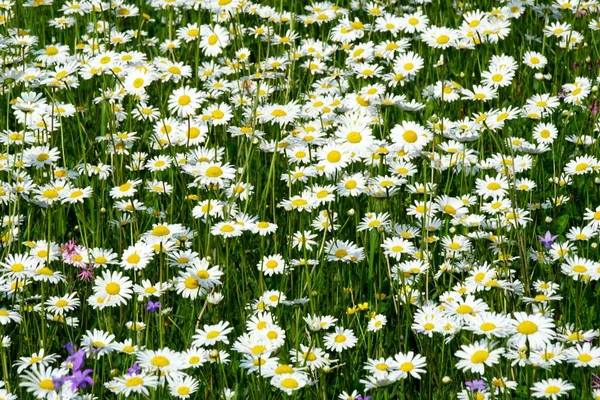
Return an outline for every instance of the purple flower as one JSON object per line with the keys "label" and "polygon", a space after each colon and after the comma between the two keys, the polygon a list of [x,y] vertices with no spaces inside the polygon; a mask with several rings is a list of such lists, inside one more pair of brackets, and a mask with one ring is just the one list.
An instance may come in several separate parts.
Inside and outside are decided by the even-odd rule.
{"label": "purple flower", "polygon": [[127,374],[131,375],[132,374],[136,374],[140,373],[141,369],[137,363],[136,361],[129,369],[128,367]]}
{"label": "purple flower", "polygon": [[69,354],[70,355],[72,355],[74,352],[74,346],[73,342],[69,342],[62,347],[65,348]]}
{"label": "purple flower", "polygon": [[83,349],[79,349],[79,350],[68,357],[67,358],[67,362],[71,362],[73,371],[79,371],[83,365],[85,360],[86,354],[84,350]]}
{"label": "purple flower", "polygon": [[53,377],[52,379],[55,389],[55,390],[59,390],[64,383],[67,379],[67,377],[61,377],[57,378]]}
{"label": "purple flower", "polygon": [[600,389],[600,376],[593,373],[592,374],[593,380],[592,384],[592,388],[595,389]]}
{"label": "purple flower", "polygon": [[363,397],[362,395],[358,395],[357,398],[357,400],[370,400],[370,396],[367,396]]}
{"label": "purple flower", "polygon": [[148,301],[146,308],[149,312],[154,312],[160,309],[161,307],[161,303],[158,301],[154,302],[150,301]]}
{"label": "purple flower", "polygon": [[77,247],[77,243],[75,239],[73,238],[63,245],[63,253],[67,255],[71,255],[76,252]]}
{"label": "purple flower", "polygon": [[552,245],[558,236],[559,235],[556,235],[552,236],[551,232],[547,231],[544,237],[538,235],[538,238],[541,244],[547,249],[549,249]]}
{"label": "purple flower", "polygon": [[82,371],[75,371],[72,376],[65,378],[70,381],[73,389],[82,389],[89,385],[94,385],[93,379],[89,375],[94,371],[91,369],[86,369]]}
{"label": "purple flower", "polygon": [[471,381],[466,381],[465,384],[471,391],[484,391],[488,388],[483,380],[481,380],[476,379]]}
{"label": "purple flower", "polygon": [[77,273],[77,278],[83,281],[88,281],[93,280],[94,276],[93,271],[93,265],[90,264],[87,268],[85,266],[81,267],[81,271],[78,275]]}
{"label": "purple flower", "polygon": [[598,99],[595,99],[593,103],[587,106],[593,116],[595,117],[598,113],[600,109],[598,102]]}

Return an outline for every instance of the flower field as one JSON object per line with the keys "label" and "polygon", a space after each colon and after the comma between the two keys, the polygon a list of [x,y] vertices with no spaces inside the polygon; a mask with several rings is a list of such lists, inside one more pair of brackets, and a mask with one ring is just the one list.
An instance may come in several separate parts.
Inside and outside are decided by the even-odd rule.
{"label": "flower field", "polygon": [[600,145],[599,140],[600,6],[596,0],[406,0],[307,2],[294,0],[0,0],[0,399],[306,399],[333,400],[450,399],[600,399]]}

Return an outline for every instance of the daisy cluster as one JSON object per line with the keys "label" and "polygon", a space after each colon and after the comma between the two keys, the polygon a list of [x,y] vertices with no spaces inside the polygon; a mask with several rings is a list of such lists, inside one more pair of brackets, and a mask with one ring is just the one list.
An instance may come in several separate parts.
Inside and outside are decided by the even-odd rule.
{"label": "daisy cluster", "polygon": [[600,200],[599,98],[600,68],[600,6],[596,0],[366,1],[321,2],[221,0],[0,0],[0,337],[0,399],[210,398],[221,399],[337,398],[343,400],[403,398],[501,399],[574,397],[600,399],[600,341],[598,327]]}

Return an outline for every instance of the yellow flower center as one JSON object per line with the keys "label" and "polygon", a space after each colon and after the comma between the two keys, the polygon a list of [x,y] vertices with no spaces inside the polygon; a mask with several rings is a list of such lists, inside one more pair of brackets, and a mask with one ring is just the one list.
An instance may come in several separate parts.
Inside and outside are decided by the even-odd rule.
{"label": "yellow flower center", "polygon": [[55,390],[55,386],[52,380],[53,379],[44,379],[39,382],[39,387],[44,390],[51,391]]}
{"label": "yellow flower center", "polygon": [[517,331],[522,334],[527,335],[531,335],[537,332],[538,330],[538,326],[534,323],[530,321],[527,320],[520,323],[517,328]]}
{"label": "yellow flower center", "polygon": [[550,385],[545,389],[545,393],[550,394],[555,394],[560,392],[560,387],[554,385]]}
{"label": "yellow flower center", "polygon": [[436,40],[437,43],[441,45],[443,45],[449,42],[450,38],[449,36],[444,34],[445,35],[440,35]]}
{"label": "yellow flower center", "polygon": [[212,330],[206,334],[207,339],[214,339],[220,335],[220,332],[216,330]]}
{"label": "yellow flower center", "polygon": [[337,334],[334,339],[335,342],[338,343],[344,343],[346,341],[346,337],[345,336],[341,334]]}
{"label": "yellow flower center", "polygon": [[114,282],[111,282],[107,284],[105,288],[106,292],[110,295],[115,295],[119,293],[120,291],[120,286],[119,284]]}
{"label": "yellow flower center", "polygon": [[298,381],[292,378],[286,378],[281,381],[282,388],[283,387],[287,389],[294,389],[298,387],[299,386]]}
{"label": "yellow flower center", "polygon": [[471,357],[471,362],[475,364],[480,364],[485,362],[488,358],[489,354],[487,350],[476,350]]}
{"label": "yellow flower center", "polygon": [[403,133],[403,138],[406,142],[410,143],[414,143],[417,141],[418,137],[418,136],[415,131],[411,130],[408,130]]}
{"label": "yellow flower center", "polygon": [[156,356],[151,359],[151,364],[156,367],[160,367],[159,368],[168,366],[170,363],[168,359],[164,356],[158,355],[160,356]]}
{"label": "yellow flower center", "polygon": [[210,166],[206,171],[206,176],[211,178],[215,178],[219,177],[223,174],[223,170],[220,167],[216,166]]}
{"label": "yellow flower center", "polygon": [[331,150],[327,156],[327,161],[329,161],[331,163],[336,163],[340,161],[342,156],[342,155],[339,151],[335,150]]}

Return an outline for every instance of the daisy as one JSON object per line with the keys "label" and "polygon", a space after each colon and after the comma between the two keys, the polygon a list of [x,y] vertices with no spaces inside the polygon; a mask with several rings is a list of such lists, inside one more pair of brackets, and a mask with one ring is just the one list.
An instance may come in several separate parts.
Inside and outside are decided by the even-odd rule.
{"label": "daisy", "polygon": [[224,47],[227,47],[230,41],[229,34],[224,28],[217,24],[213,25],[215,26],[202,25],[200,35],[201,33],[200,45],[199,45],[205,55],[212,57],[217,56],[222,53]]}
{"label": "daisy", "polygon": [[286,211],[290,211],[295,210],[300,212],[305,211],[309,212],[310,211],[317,206],[317,202],[310,192],[305,192],[300,195],[294,196],[287,200],[283,200],[278,206],[283,207]]}
{"label": "daisy", "polygon": [[217,126],[221,125],[225,125],[233,118],[233,114],[232,109],[228,104],[223,102],[219,103],[215,103],[208,106],[206,110],[204,110],[201,119],[206,122],[210,122],[210,124]]}
{"label": "daisy", "polygon": [[[150,69],[144,68],[133,68],[128,71],[123,84],[125,91],[129,94],[136,96],[143,96],[146,92],[146,88],[152,84],[152,82],[158,79],[158,74]],[[153,113],[152,107],[145,107],[143,104],[138,106],[140,115],[146,118],[150,117]],[[149,112],[144,111],[148,108]]]}
{"label": "daisy", "polygon": [[485,366],[491,366],[498,363],[500,360],[500,355],[504,352],[504,348],[493,349],[494,344],[485,340],[482,340],[469,345],[462,345],[460,350],[455,353],[455,356],[460,359],[456,365],[457,368],[462,370],[480,374],[484,374]]}
{"label": "daisy", "polygon": [[531,389],[533,397],[540,398],[551,398],[552,400],[556,400],[557,398],[567,394],[568,391],[575,389],[575,387],[567,381],[560,378],[558,379],[549,379],[534,383],[533,387]]}
{"label": "daisy", "polygon": [[133,372],[120,377],[116,378],[108,383],[107,386],[112,392],[118,395],[123,395],[127,397],[133,394],[141,394],[147,396],[151,395],[149,389],[153,389],[157,387],[159,383],[159,379],[157,376],[148,374],[144,372],[137,373]]}
{"label": "daisy", "polygon": [[127,354],[133,354],[139,350],[138,346],[133,344],[133,342],[131,339],[127,339],[120,343],[115,343],[115,349],[120,352]]}
{"label": "daisy", "polygon": [[557,96],[552,96],[549,94],[536,94],[529,98],[526,103],[526,107],[529,107],[531,111],[541,114],[550,112],[559,106],[560,104],[559,100]]}
{"label": "daisy", "polygon": [[257,233],[261,236],[265,236],[269,234],[272,234],[276,232],[278,227],[277,225],[266,221],[260,221],[256,223],[255,223],[253,227],[250,228],[253,233]]}
{"label": "daisy", "polygon": [[176,378],[168,380],[168,385],[171,395],[176,398],[180,398],[184,399],[189,397],[198,390],[199,384],[198,380],[190,376],[174,376]]}
{"label": "daisy", "polygon": [[108,354],[115,350],[116,344],[114,341],[115,335],[96,329],[92,331],[88,330],[81,340],[81,347],[89,354],[94,355],[98,357],[102,357],[103,355]]}
{"label": "daisy", "polygon": [[36,269],[38,268],[42,261],[26,254],[8,254],[4,261],[0,262],[0,267],[2,267],[2,272],[4,277],[16,279],[23,278],[27,276],[31,276]]}
{"label": "daisy", "polygon": [[367,331],[374,332],[381,330],[386,324],[387,322],[387,318],[383,315],[379,314],[368,320],[368,321]]}
{"label": "daisy", "polygon": [[124,251],[120,265],[126,270],[132,269],[138,271],[144,269],[148,264],[151,260],[153,255],[152,249],[147,245],[142,243],[137,243],[137,244],[128,248]]}
{"label": "daisy", "polygon": [[553,143],[555,139],[556,139],[558,135],[558,131],[556,127],[551,123],[538,123],[534,128],[533,133],[533,137],[536,142],[541,143]]}
{"label": "daisy", "polygon": [[293,123],[298,116],[300,111],[300,106],[294,102],[292,102],[284,105],[273,104],[262,107],[257,111],[258,117],[261,122],[270,122],[279,124],[281,127],[289,123]]}
{"label": "daisy", "polygon": [[234,329],[230,327],[228,321],[222,321],[215,325],[204,325],[202,329],[196,330],[196,334],[192,337],[194,340],[192,344],[197,347],[209,346],[213,346],[218,342],[222,342],[228,345],[229,341],[226,335]]}
{"label": "daisy", "polygon": [[527,51],[523,56],[523,63],[533,69],[542,69],[547,63],[547,59],[545,56],[538,52],[531,51]]}
{"label": "daisy", "polygon": [[354,197],[358,196],[363,193],[366,189],[366,180],[364,176],[360,173],[355,173],[357,174],[342,177],[336,186],[338,192],[340,196],[345,197],[349,196]]}
{"label": "daisy", "polygon": [[39,50],[35,52],[38,56],[36,59],[42,63],[49,65],[54,64],[60,64],[65,62],[69,56],[69,46],[57,43],[46,46],[44,49]]}
{"label": "daisy", "polygon": [[563,263],[561,265],[561,271],[566,275],[571,277],[575,280],[587,280],[598,277],[598,268],[600,268],[600,263],[581,257],[574,255],[576,256],[566,256]]}
{"label": "daisy", "polygon": [[342,146],[332,143],[328,143],[319,149],[317,156],[319,160],[319,168],[327,174],[332,174],[335,172],[345,168],[351,161],[351,153]]}
{"label": "daisy", "polygon": [[420,11],[413,13],[404,13],[401,19],[402,30],[407,33],[424,32],[428,26],[429,22],[429,18]]}
{"label": "daisy", "polygon": [[600,365],[600,348],[593,346],[588,342],[580,344],[576,344],[576,346],[568,348],[565,352],[567,362],[574,364],[575,367],[589,367],[594,368]]}
{"label": "daisy", "polygon": [[335,351],[340,352],[346,349],[354,347],[358,341],[352,330],[346,329],[342,327],[336,327],[334,332],[329,333],[324,336],[324,342],[327,349]]}
{"label": "daisy", "polygon": [[600,165],[600,164],[594,157],[587,155],[582,156],[578,156],[571,160],[567,163],[564,170],[565,174],[570,175],[582,175],[586,173],[594,172]]}
{"label": "daisy", "polygon": [[141,351],[136,354],[137,363],[143,368],[151,371],[165,373],[171,373],[176,372],[183,368],[185,364],[181,353],[172,350],[168,348],[164,348],[159,350],[145,350]]}
{"label": "daisy", "polygon": [[71,293],[61,297],[55,296],[49,297],[44,304],[47,306],[47,310],[54,314],[62,315],[66,312],[71,311],[75,309],[80,305],[80,300],[76,297],[78,293]]}
{"label": "daisy", "polygon": [[473,295],[467,295],[465,298],[459,297],[447,303],[447,313],[462,320],[468,320],[470,317],[477,316],[479,313],[487,311],[489,307],[484,301],[480,299],[476,299]]}
{"label": "daisy", "polygon": [[586,208],[585,211],[583,220],[589,221],[587,226],[591,228],[591,229],[598,230],[600,227],[600,205],[593,210],[589,209],[591,208]]}
{"label": "daisy", "polygon": [[482,73],[482,83],[487,86],[498,87],[505,87],[510,85],[514,77],[514,71],[506,67],[496,67]]}
{"label": "daisy", "polygon": [[597,330],[589,330],[585,331],[581,330],[575,330],[573,324],[568,324],[562,328],[559,335],[559,339],[562,341],[573,344],[576,343],[581,343],[587,341],[592,342],[599,334]]}
{"label": "daisy", "polygon": [[182,353],[182,356],[188,368],[197,368],[203,365],[208,359],[208,351],[204,349],[192,346],[190,349]]}
{"label": "daisy", "polygon": [[307,366],[312,370],[319,369],[326,365],[329,365],[331,361],[330,362],[329,356],[326,352],[321,349],[317,347],[311,347],[300,344],[300,350],[290,350],[291,361],[296,363],[302,366]]}
{"label": "daisy", "polygon": [[414,244],[409,241],[400,237],[393,237],[391,238],[386,238],[381,245],[384,250],[384,254],[388,257],[393,258],[398,261],[400,260],[403,254],[413,254],[415,250]]}
{"label": "daisy", "polygon": [[484,335],[489,338],[492,337],[504,337],[509,335],[510,331],[506,328],[509,324],[510,318],[502,314],[491,312],[483,311],[466,318],[466,324],[465,329],[469,330],[479,335]]}
{"label": "daisy", "polygon": [[445,49],[449,47],[453,46],[458,38],[458,35],[456,30],[443,27],[433,26],[426,28],[422,31],[421,38],[427,45],[434,48]]}
{"label": "daisy", "polygon": [[68,370],[64,368],[56,368],[40,366],[34,366],[31,371],[24,372],[22,379],[19,385],[38,399],[44,399],[56,394],[58,388],[55,384],[55,381],[63,377],[68,374]]}
{"label": "daisy", "polygon": [[463,98],[464,99],[476,101],[488,101],[493,99],[497,97],[497,90],[493,87],[486,86],[474,85],[473,90],[464,89],[462,90]]}
{"label": "daisy", "polygon": [[70,188],[64,195],[61,202],[72,204],[79,203],[83,203],[85,199],[90,198],[92,195],[93,191],[92,187],[88,187],[84,188]]}
{"label": "daisy", "polygon": [[48,367],[59,359],[59,356],[55,354],[45,354],[45,351],[42,347],[37,353],[33,353],[30,357],[20,357],[13,365],[17,367],[17,371],[19,374],[25,370],[33,366],[44,367]]}
{"label": "daisy", "polygon": [[509,343],[518,346],[523,346],[526,342],[532,348],[541,348],[548,343],[555,337],[555,333],[554,329],[555,325],[552,319],[536,314],[529,315],[524,312],[515,312],[512,317],[510,329],[512,333]]}
{"label": "daisy", "polygon": [[116,253],[109,249],[94,248],[89,251],[90,253],[90,259],[89,261],[93,264],[94,268],[100,268],[117,263],[117,259],[118,257]]}
{"label": "daisy", "polygon": [[114,271],[113,272],[107,271],[103,271],[101,276],[96,278],[94,282],[94,291],[95,295],[105,298],[104,306],[108,307],[112,307],[126,304],[128,299],[130,299],[132,294],[132,282],[128,277],[124,276],[122,272]]}
{"label": "daisy", "polygon": [[205,294],[205,290],[200,286],[199,279],[196,274],[192,274],[191,272],[186,270],[187,271],[180,271],[178,277],[175,282],[175,288],[178,294],[181,294],[183,298],[189,298],[194,299],[201,295]]}
{"label": "daisy", "polygon": [[170,111],[181,117],[187,117],[196,113],[196,111],[200,106],[202,99],[199,92],[195,89],[185,86],[177,89],[169,96],[168,105]]}
{"label": "daisy", "polygon": [[361,260],[365,257],[363,248],[357,246],[353,243],[349,241],[331,240],[326,244],[327,252],[327,259],[330,261],[353,262],[357,262]]}
{"label": "daisy", "polygon": [[272,276],[275,274],[282,274],[286,268],[286,264],[281,255],[275,253],[275,255],[263,257],[263,260],[259,263],[257,265],[258,270],[262,272],[267,276]]}
{"label": "daisy", "polygon": [[381,230],[379,229],[387,230],[390,228],[389,213],[373,213],[367,212],[360,223],[357,228],[358,231],[362,231],[372,229]]}
{"label": "daisy", "polygon": [[235,170],[229,163],[213,162],[204,162],[200,164],[199,176],[195,179],[204,185],[217,185],[222,186],[229,181],[235,178]]}
{"label": "daisy", "polygon": [[407,151],[420,151],[432,140],[432,135],[422,126],[414,122],[408,121],[403,121],[400,125],[396,125],[390,132],[390,137],[394,143],[400,146]]}
{"label": "daisy", "polygon": [[51,148],[48,146],[35,146],[27,149],[24,153],[24,161],[27,166],[32,166],[36,168],[40,168],[51,165],[57,162],[60,158],[60,151],[56,148]]}
{"label": "daisy", "polygon": [[476,179],[476,193],[480,196],[486,198],[503,198],[509,188],[509,184],[507,178],[501,175],[497,175],[496,177],[487,176],[483,179]]}
{"label": "daisy", "polygon": [[200,30],[197,23],[192,24],[188,24],[187,26],[183,27],[177,29],[176,33],[179,40],[183,40],[187,43],[196,40],[200,37]]}
{"label": "daisy", "polygon": [[397,371],[401,374],[400,377],[405,379],[409,375],[416,379],[420,379],[420,374],[426,373],[425,367],[426,365],[426,358],[422,356],[411,351],[407,353],[399,353],[395,355],[392,365],[392,370]]}
{"label": "daisy", "polygon": [[373,143],[374,139],[371,128],[363,121],[357,121],[357,122],[340,126],[336,132],[337,142],[346,149],[351,152],[361,155],[365,155],[368,147]]}
{"label": "daisy", "polygon": [[124,183],[118,186],[111,189],[109,194],[113,198],[117,198],[130,197],[134,196],[137,191],[137,187],[141,182],[141,180],[128,180]]}
{"label": "daisy", "polygon": [[296,372],[297,373],[285,374],[280,374],[273,376],[270,381],[271,385],[283,391],[290,396],[294,393],[293,392],[302,388],[308,384],[308,380],[305,374]]}
{"label": "daisy", "polygon": [[244,231],[243,227],[238,224],[234,221],[225,221],[215,224],[211,229],[211,234],[218,236],[222,236],[225,238],[237,237],[242,235]]}

